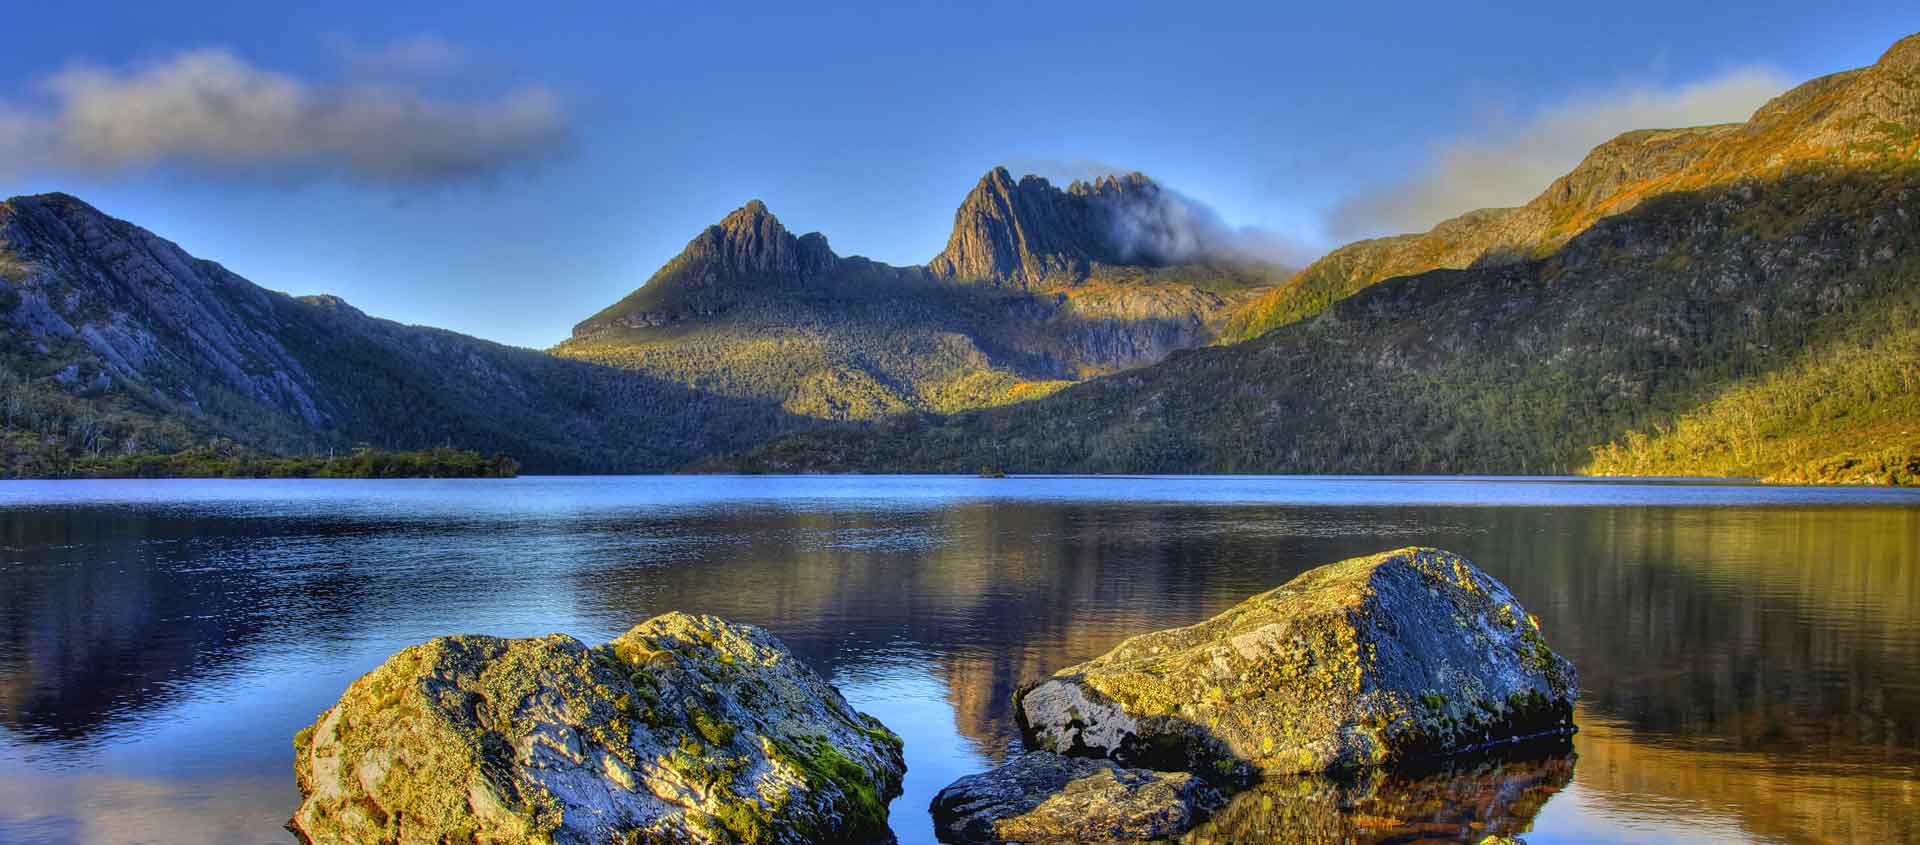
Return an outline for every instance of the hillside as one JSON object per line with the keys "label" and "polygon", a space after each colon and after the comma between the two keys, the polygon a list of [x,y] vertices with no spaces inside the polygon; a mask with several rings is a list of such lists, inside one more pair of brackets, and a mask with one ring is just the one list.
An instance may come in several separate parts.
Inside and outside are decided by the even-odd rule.
{"label": "hillside", "polygon": [[[1631,134],[1602,147],[1527,208],[1472,214],[1425,235],[1354,245],[1318,262],[1268,298],[1293,296],[1299,313],[1248,342],[1178,353],[1157,365],[1077,385],[1036,403],[942,418],[914,417],[785,437],[726,465],[761,470],[825,469],[970,471],[984,464],[1012,471],[1185,472],[1514,472],[1639,471],[1795,475],[1794,467],[1860,459],[1895,466],[1916,428],[1914,328],[1920,317],[1920,36],[1900,41],[1874,67],[1817,79],[1767,104],[1745,125]],[[1427,260],[1464,265],[1385,277]]]}
{"label": "hillside", "polygon": [[1138,174],[1072,184],[1064,191],[1033,175],[1016,181],[1002,168],[981,179],[957,210],[950,245],[927,266],[901,267],[835,254],[819,232],[794,237],[759,200],[749,203],[700,234],[638,290],[580,324],[555,354],[623,368],[726,397],[775,404],[796,416],[832,420],[866,419],[908,411],[952,412],[1035,398],[1073,381],[1158,361],[1173,351],[1212,343],[1229,313],[1285,274],[1278,268],[1228,255],[1215,255],[1182,241],[1173,221],[1152,213],[1171,200],[1156,183]]}
{"label": "hillside", "polygon": [[450,446],[512,455],[532,471],[632,471],[670,468],[719,448],[741,448],[793,422],[773,406],[707,395],[632,373],[504,346],[449,332],[374,319],[332,297],[297,298],[266,290],[137,226],[110,217],[70,195],[17,197],[0,204],[0,474],[57,475],[76,458],[110,453],[173,452],[196,446],[256,448],[279,454],[323,454],[363,444],[388,450]]}
{"label": "hillside", "polygon": [[1630,131],[1594,149],[1579,165],[1522,207],[1476,210],[1444,222],[1427,232],[1361,241],[1338,248],[1233,315],[1224,335],[1230,340],[1243,340],[1319,313],[1335,301],[1383,280],[1438,269],[1503,266],[1543,258],[1604,217],[1626,212],[1652,197],[1778,174],[1803,161],[1848,167],[1897,157],[1915,143],[1915,101],[1908,55],[1917,49],[1911,36],[1894,47],[1876,66],[1833,74],[1804,84],[1760,108],[1746,124]]}

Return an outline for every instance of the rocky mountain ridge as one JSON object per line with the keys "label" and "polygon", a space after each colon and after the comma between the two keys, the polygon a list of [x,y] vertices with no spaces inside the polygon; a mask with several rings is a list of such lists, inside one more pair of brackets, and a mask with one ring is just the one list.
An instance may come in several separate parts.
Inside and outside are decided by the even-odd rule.
{"label": "rocky mountain ridge", "polygon": [[578,325],[556,354],[634,370],[726,396],[776,403],[791,414],[828,419],[860,419],[907,411],[950,412],[1023,400],[1087,376],[1138,366],[1214,340],[1227,314],[1285,272],[1240,258],[1214,260],[1202,244],[1180,239],[1180,217],[1155,212],[1169,195],[1138,172],[1072,184],[1063,191],[1037,175],[1016,180],[1002,167],[985,175],[959,208],[948,248],[926,266],[899,267],[833,253],[823,234],[792,235],[759,200],[752,201],[705,230],[635,292]]}
{"label": "rocky mountain ridge", "polygon": [[1920,458],[1920,217],[1920,35],[1901,40],[1872,67],[1816,79],[1774,99],[1745,124],[1628,133],[1603,145],[1526,207],[1472,212],[1425,233],[1350,245],[1317,262],[1257,303],[1270,323],[1236,322],[1252,340],[1182,353],[1158,364],[1086,382],[1034,402],[976,413],[794,435],[722,465],[761,470],[967,471],[984,464],[1015,472],[1541,473],[1647,471],[1798,478],[1881,479],[1911,478]]}

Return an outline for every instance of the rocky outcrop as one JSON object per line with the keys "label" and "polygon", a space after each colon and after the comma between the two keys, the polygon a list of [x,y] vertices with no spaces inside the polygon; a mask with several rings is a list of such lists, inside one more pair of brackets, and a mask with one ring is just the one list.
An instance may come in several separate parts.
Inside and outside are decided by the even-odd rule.
{"label": "rocky outcrop", "polygon": [[687,318],[712,317],[734,306],[781,289],[797,289],[846,269],[823,235],[817,232],[796,237],[790,233],[759,199],[736,209],[689,241],[681,253],[657,271],[640,290],[574,326],[573,337],[580,338],[612,331],[669,325]]}
{"label": "rocky outcrop", "polygon": [[934,275],[948,279],[1003,282],[1022,287],[1036,287],[1048,279],[1074,280],[1084,276],[1105,251],[1082,196],[1064,193],[1039,176],[1028,175],[1016,181],[1006,169],[997,167],[982,178],[956,211],[948,246],[927,265]]}
{"label": "rocky outcrop", "polygon": [[1075,181],[1062,191],[1044,178],[1030,174],[1015,180],[1007,169],[999,166],[985,175],[957,208],[948,246],[927,265],[939,278],[1031,289],[1078,283],[1106,267],[1159,266],[1230,256],[1216,253],[1221,245],[1198,243],[1191,209],[1175,203],[1158,184],[1141,173],[1111,174],[1088,181]]}
{"label": "rocky outcrop", "polygon": [[288,827],[307,843],[487,842],[492,843],[800,843],[886,840],[887,803],[898,794],[905,768],[900,740],[872,717],[860,713],[764,630],[711,617],[671,613],[646,621],[608,644],[591,648],[563,635],[514,640],[480,636],[442,637],[402,651],[349,687],[338,702],[295,738],[297,780],[304,799]]}
{"label": "rocky outcrop", "polygon": [[1550,649],[1539,626],[1504,586],[1458,555],[1435,549],[1410,548],[1319,567],[1200,624],[1133,637],[1099,658],[1067,668],[1017,696],[1015,713],[1028,747],[1228,779],[1352,768],[1436,757],[1530,737],[1570,733],[1577,690],[1574,666]]}
{"label": "rocky outcrop", "polygon": [[1192,774],[1123,768],[1109,761],[1069,757],[1047,752],[1028,752],[992,770],[962,778],[936,794],[931,806],[937,836],[944,842],[961,843],[1109,842],[1159,839],[1185,831],[1226,800],[1219,792]]}

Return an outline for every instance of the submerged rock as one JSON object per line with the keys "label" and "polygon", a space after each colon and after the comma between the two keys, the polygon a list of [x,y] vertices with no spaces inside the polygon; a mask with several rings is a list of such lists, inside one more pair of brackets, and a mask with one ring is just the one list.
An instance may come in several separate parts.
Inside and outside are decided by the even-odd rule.
{"label": "submerged rock", "polygon": [[1319,567],[1200,624],[1132,637],[1101,657],[1069,668],[1016,696],[1015,713],[1028,747],[1229,779],[1375,765],[1443,755],[1531,737],[1570,733],[1577,690],[1575,668],[1547,645],[1538,622],[1524,610],[1504,586],[1457,555],[1436,549],[1409,548]]}
{"label": "submerged rock", "polygon": [[887,841],[887,803],[899,793],[905,769],[901,741],[876,720],[860,712],[766,631],[712,617],[671,613],[646,621],[611,642],[592,648],[563,635],[524,639],[452,635],[407,648],[352,684],[336,704],[295,737],[297,781],[305,799],[287,826],[307,843],[485,842],[494,845],[521,843],[797,843]]}
{"label": "submerged rock", "polygon": [[990,771],[961,778],[938,793],[930,806],[937,836],[944,842],[973,843],[1000,842],[1101,842],[1159,839],[1185,831],[1226,800],[1220,793],[1193,774],[1123,768],[1109,761],[1071,757],[1045,752],[1028,752]]}

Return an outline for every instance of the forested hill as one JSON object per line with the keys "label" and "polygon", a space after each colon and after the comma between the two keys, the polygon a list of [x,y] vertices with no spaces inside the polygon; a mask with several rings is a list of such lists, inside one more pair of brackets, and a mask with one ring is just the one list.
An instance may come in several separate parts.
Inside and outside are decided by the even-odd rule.
{"label": "forested hill", "polygon": [[[1558,198],[1546,225],[1461,269],[1437,269],[1327,288],[1321,301],[1246,343],[1177,353],[1161,364],[1077,385],[1039,402],[942,418],[920,416],[786,437],[725,465],[761,470],[971,471],[985,465],[1012,471],[1449,472],[1706,472],[1737,475],[1820,475],[1819,467],[1905,467],[1920,437],[1920,152],[1920,36],[1901,41],[1872,67],[1818,79],[1775,99],[1742,126],[1632,134],[1604,146],[1544,196]],[[1419,238],[1450,248],[1457,244],[1445,226]],[[1669,145],[1665,154],[1622,156],[1621,149]]]}
{"label": "forested hill", "polygon": [[0,474],[58,475],[77,460],[110,454],[165,453],[229,442],[278,454],[312,455],[364,445],[388,450],[452,446],[515,457],[530,471],[636,471],[669,469],[717,449],[742,448],[796,423],[775,406],[707,394],[633,373],[492,343],[450,332],[371,318],[333,297],[297,298],[266,290],[133,224],[117,220],[68,195],[18,197],[0,204]]}
{"label": "forested hill", "polygon": [[1214,342],[1232,310],[1252,300],[1290,271],[1231,250],[1184,199],[1137,173],[1057,188],[1037,175],[1017,180],[998,167],[984,176],[957,209],[949,246],[926,266],[898,267],[835,253],[821,233],[794,236],[760,201],[750,202],[699,234],[645,285],[577,326],[556,354],[626,368],[727,397],[778,404],[790,414],[822,420],[868,419],[901,412],[951,412],[1031,399],[1078,379],[1152,363],[1177,350]]}

